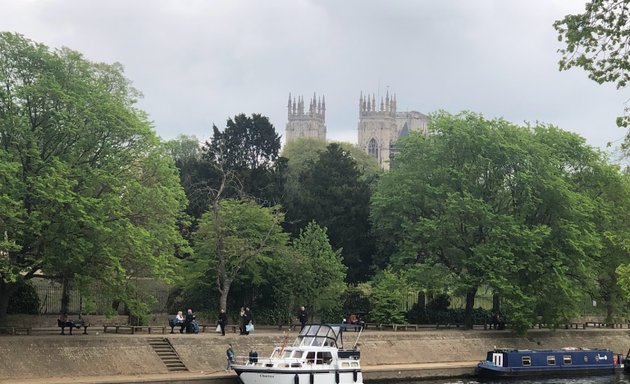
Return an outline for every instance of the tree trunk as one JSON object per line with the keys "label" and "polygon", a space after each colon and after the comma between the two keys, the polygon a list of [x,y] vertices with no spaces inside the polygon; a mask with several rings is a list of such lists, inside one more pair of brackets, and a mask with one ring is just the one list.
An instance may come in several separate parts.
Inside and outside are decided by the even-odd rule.
{"label": "tree trunk", "polygon": [[69,293],[69,284],[67,279],[63,277],[62,283],[62,287],[61,306],[61,310],[60,312],[64,314],[69,312],[68,311],[70,298]]}
{"label": "tree trunk", "polygon": [[466,302],[464,320],[464,329],[473,329],[474,322],[473,321],[473,315],[474,303],[477,290],[477,287],[473,287],[468,290],[466,294]]}
{"label": "tree trunk", "polygon": [[500,298],[499,294],[495,293],[493,293],[492,300],[492,312],[496,314],[500,314],[501,313],[500,302]]}
{"label": "tree trunk", "polygon": [[227,300],[232,281],[232,279],[231,279],[226,276],[222,279],[222,286],[220,289],[220,309],[225,309],[227,313]]}

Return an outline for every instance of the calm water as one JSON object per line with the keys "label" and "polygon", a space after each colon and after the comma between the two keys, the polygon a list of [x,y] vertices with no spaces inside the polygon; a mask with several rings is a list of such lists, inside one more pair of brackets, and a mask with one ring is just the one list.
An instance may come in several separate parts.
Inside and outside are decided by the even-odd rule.
{"label": "calm water", "polygon": [[403,384],[630,384],[630,376],[622,374],[618,374],[616,375],[594,376],[575,378],[563,377],[565,378],[536,379],[526,379],[528,380],[518,379],[488,380],[462,379],[438,380],[407,382]]}

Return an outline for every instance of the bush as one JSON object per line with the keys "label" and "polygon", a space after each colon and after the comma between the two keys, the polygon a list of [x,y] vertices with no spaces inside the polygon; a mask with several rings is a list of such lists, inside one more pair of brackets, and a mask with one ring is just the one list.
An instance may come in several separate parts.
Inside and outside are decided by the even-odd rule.
{"label": "bush", "polygon": [[[419,308],[417,304],[406,313],[406,318],[409,323],[420,324],[463,324],[464,320],[465,310],[461,309],[423,308]],[[491,317],[491,311],[480,308],[473,309],[473,324],[486,324]]]}
{"label": "bush", "polygon": [[29,282],[20,282],[16,292],[9,300],[7,312],[9,314],[39,314],[40,302],[39,297],[33,285]]}
{"label": "bush", "polygon": [[294,319],[296,315],[287,310],[283,309],[262,309],[254,313],[254,323],[270,325],[287,325],[296,322]]}

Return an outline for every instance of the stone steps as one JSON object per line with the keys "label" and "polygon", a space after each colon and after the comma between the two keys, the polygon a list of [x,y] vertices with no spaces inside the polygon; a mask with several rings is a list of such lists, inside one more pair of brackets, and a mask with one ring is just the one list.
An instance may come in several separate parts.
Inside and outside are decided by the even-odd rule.
{"label": "stone steps", "polygon": [[181,360],[179,356],[167,338],[147,338],[148,342],[156,353],[160,358],[170,372],[184,371],[188,371],[187,367],[184,364]]}

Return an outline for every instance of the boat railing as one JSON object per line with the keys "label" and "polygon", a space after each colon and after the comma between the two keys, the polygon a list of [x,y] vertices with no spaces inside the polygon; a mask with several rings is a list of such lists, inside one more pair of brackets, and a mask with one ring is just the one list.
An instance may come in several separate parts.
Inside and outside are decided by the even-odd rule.
{"label": "boat railing", "polygon": [[259,358],[253,359],[247,356],[237,356],[235,359],[235,363],[238,365],[245,365],[265,367],[277,367],[281,368],[296,367],[301,367],[303,362],[301,359],[293,358]]}
{"label": "boat railing", "polygon": [[315,365],[329,365],[333,363],[333,358],[309,358],[305,359],[291,358],[262,358],[252,359],[247,356],[237,356],[235,359],[235,365],[245,365],[265,367],[292,368]]}

